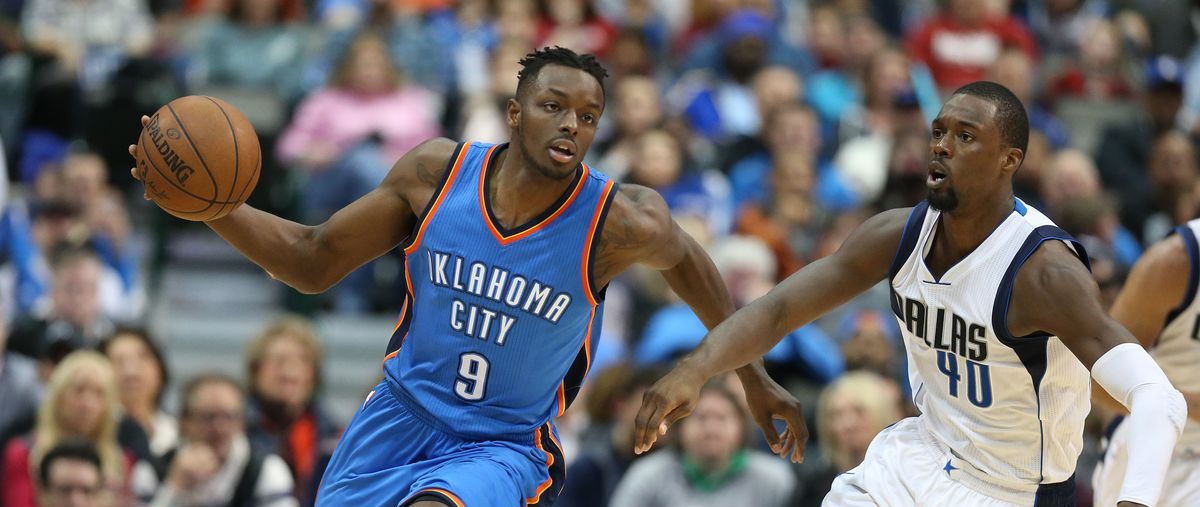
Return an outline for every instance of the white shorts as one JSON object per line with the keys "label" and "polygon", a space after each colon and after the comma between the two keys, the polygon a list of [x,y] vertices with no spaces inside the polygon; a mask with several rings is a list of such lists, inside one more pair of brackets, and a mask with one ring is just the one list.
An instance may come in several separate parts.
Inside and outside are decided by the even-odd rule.
{"label": "white shorts", "polygon": [[822,507],[860,507],[873,506],[892,507],[945,506],[968,507],[1003,507],[1026,506],[1075,506],[1073,479],[1064,484],[1024,491],[989,483],[961,470],[966,465],[936,444],[917,418],[907,418],[884,430],[872,440],[862,464],[836,478],[830,491],[823,501]]}
{"label": "white shorts", "polygon": [[[1167,472],[1158,504],[1159,507],[1195,507],[1200,505],[1200,448],[1179,443],[1176,448]],[[1120,424],[1109,438],[1105,454],[1093,473],[1094,506],[1116,505],[1127,466],[1129,424]]]}

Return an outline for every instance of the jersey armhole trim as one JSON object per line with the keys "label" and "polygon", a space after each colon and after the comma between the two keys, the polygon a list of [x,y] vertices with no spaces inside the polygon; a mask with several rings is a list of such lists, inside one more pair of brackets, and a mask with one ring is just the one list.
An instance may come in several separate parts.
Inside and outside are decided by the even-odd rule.
{"label": "jersey armhole trim", "polygon": [[402,246],[405,254],[411,254],[419,246],[427,225],[433,218],[457,176],[462,163],[470,149],[472,143],[466,142],[459,142],[447,163],[446,168],[439,183],[429,201],[419,217],[413,232]]}
{"label": "jersey armhole trim", "polygon": [[899,245],[891,263],[888,276],[890,282],[893,280],[912,252],[915,248],[920,235],[920,231],[928,210],[928,203],[924,201],[913,207],[904,227]]}
{"label": "jersey armhole trim", "polygon": [[595,306],[604,300],[608,284],[598,288],[593,287],[592,267],[597,254],[607,215],[617,193],[617,184],[610,179],[603,189],[595,211],[592,217],[591,224],[586,242],[582,259],[583,266],[581,270],[583,286],[591,305]]}
{"label": "jersey armhole trim", "polygon": [[[1190,306],[1196,295],[1198,283],[1200,276],[1200,255],[1196,236],[1188,226],[1184,225],[1176,228],[1174,232],[1179,234],[1184,243],[1189,260],[1188,287],[1184,297],[1180,304],[1169,312],[1164,323],[1163,328],[1179,317],[1180,314]],[[1154,340],[1157,345],[1158,338]]]}
{"label": "jersey armhole trim", "polygon": [[1077,257],[1090,272],[1091,268],[1090,260],[1083,246],[1064,230],[1054,225],[1042,225],[1028,235],[1004,274],[996,294],[993,306],[992,325],[997,338],[1003,343],[1011,347],[1019,342],[1037,338],[1046,338],[1052,335],[1044,331],[1039,331],[1020,337],[1013,336],[1007,325],[1008,312],[1017,274],[1022,266],[1043,243],[1049,240],[1059,240],[1067,243]]}

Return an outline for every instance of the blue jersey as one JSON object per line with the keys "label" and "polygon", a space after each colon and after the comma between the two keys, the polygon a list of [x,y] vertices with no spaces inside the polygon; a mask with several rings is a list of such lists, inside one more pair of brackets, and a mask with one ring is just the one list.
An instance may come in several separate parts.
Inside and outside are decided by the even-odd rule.
{"label": "blue jersey", "polygon": [[570,406],[586,374],[603,312],[601,288],[590,286],[589,267],[616,185],[605,176],[581,164],[564,194],[540,216],[514,229],[505,229],[493,216],[485,189],[497,157],[508,145],[460,143],[441,183],[405,245],[407,296],[384,363],[387,378],[398,398],[426,423],[450,434],[483,439],[511,437],[525,438]]}

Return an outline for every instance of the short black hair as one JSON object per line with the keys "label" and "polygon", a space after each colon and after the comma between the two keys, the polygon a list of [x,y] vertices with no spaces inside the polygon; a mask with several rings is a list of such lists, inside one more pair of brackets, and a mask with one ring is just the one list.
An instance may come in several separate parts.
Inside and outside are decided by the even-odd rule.
{"label": "short black hair", "polygon": [[996,105],[996,117],[1001,136],[1002,143],[1008,147],[1020,149],[1024,154],[1027,150],[1029,135],[1029,122],[1025,107],[1012,91],[1000,84],[989,81],[977,81],[965,85],[954,91],[952,95],[969,95],[977,97]]}
{"label": "short black hair", "polygon": [[49,488],[50,469],[57,460],[72,460],[83,461],[95,467],[98,471],[102,471],[102,463],[99,453],[93,444],[85,440],[70,438],[61,441],[53,447],[43,456],[38,468],[38,477],[39,485],[44,489]]}
{"label": "short black hair", "polygon": [[569,49],[558,46],[545,47],[528,54],[518,62],[523,67],[518,73],[517,97],[522,97],[528,86],[537,76],[546,65],[558,65],[583,70],[596,79],[603,90],[608,72],[592,54],[579,54]]}

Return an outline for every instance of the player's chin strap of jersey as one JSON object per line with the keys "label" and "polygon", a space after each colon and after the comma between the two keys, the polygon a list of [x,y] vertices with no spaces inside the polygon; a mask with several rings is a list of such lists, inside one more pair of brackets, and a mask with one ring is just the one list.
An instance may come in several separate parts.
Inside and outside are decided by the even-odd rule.
{"label": "player's chin strap of jersey", "polygon": [[1157,502],[1176,441],[1183,429],[1187,416],[1187,406],[1182,394],[1173,387],[1161,369],[1139,344],[1123,343],[1108,351],[1095,362],[1091,372],[1098,384],[1130,410],[1129,427],[1128,463],[1118,501],[1128,501],[1150,506]]}

